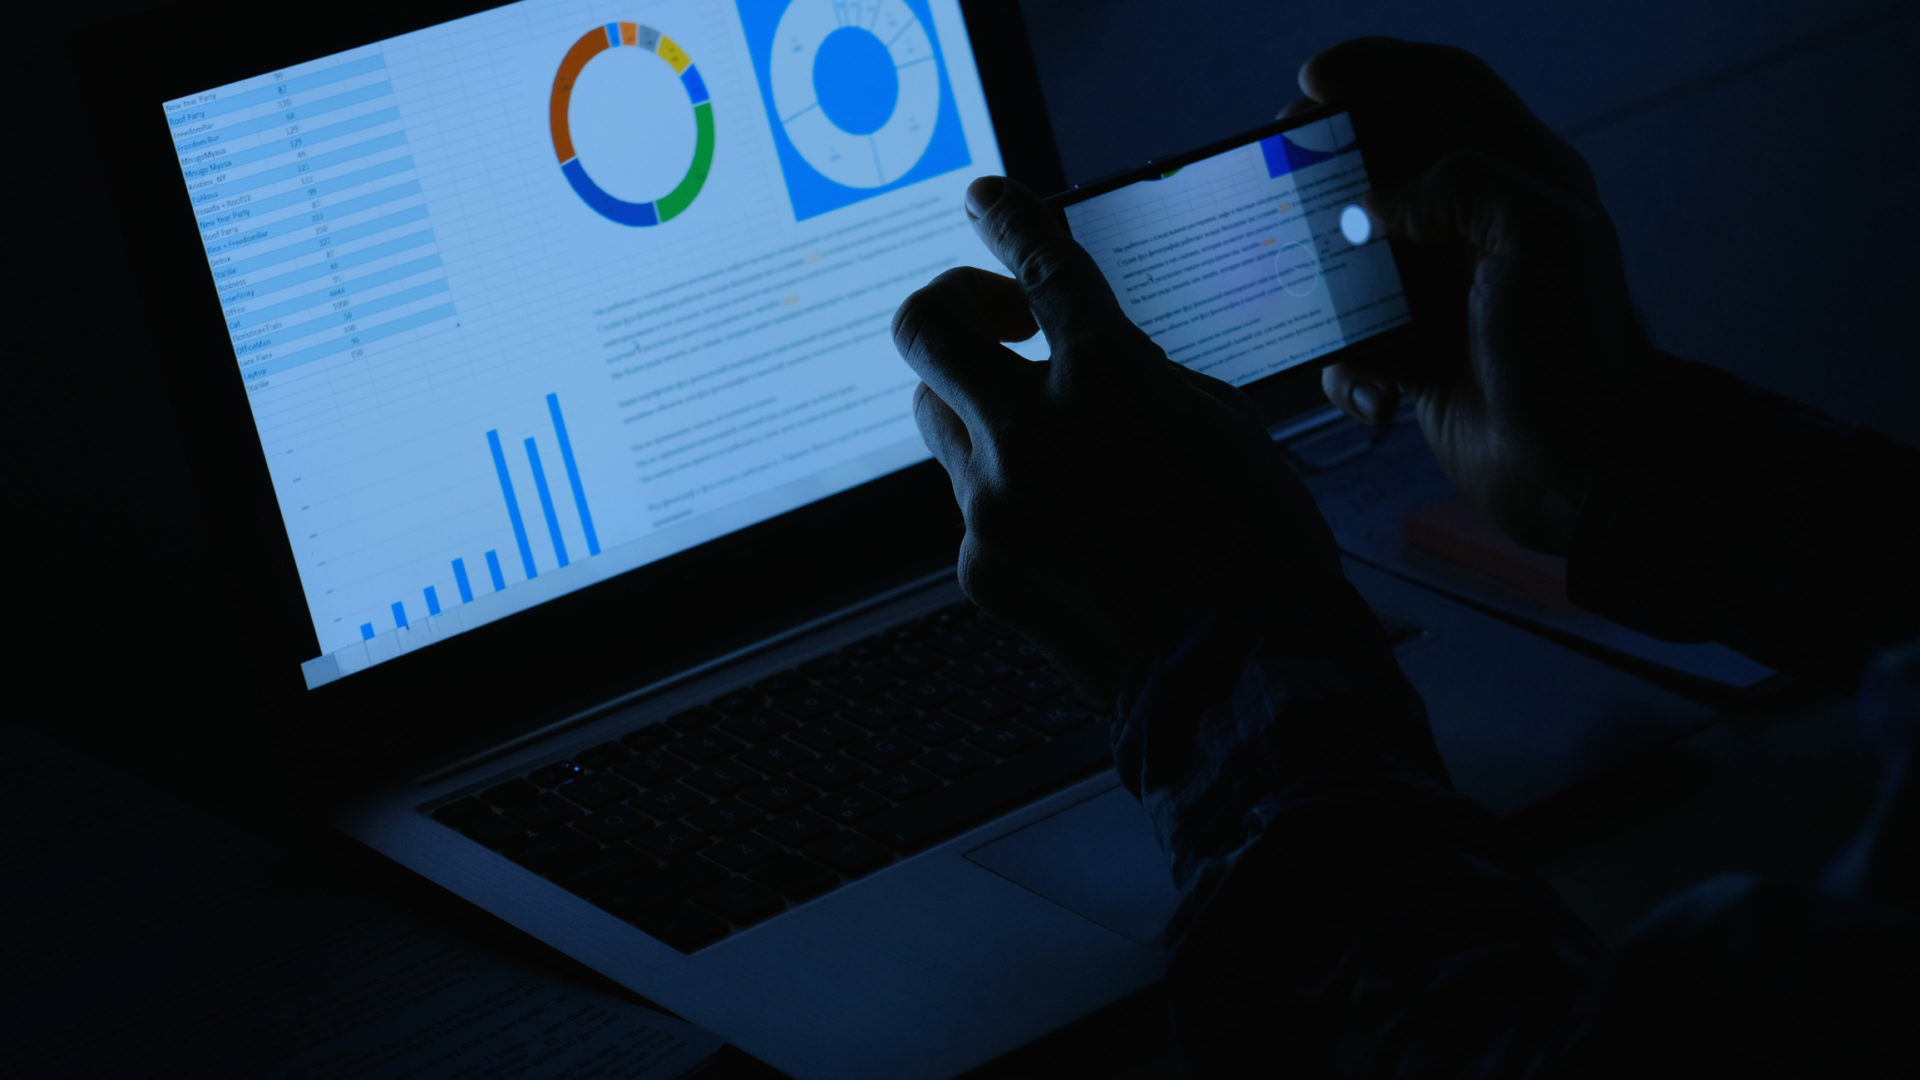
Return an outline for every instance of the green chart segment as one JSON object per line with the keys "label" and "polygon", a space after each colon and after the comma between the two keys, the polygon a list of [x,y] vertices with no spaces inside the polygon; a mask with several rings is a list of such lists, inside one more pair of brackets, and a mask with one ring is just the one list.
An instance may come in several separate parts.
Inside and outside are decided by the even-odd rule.
{"label": "green chart segment", "polygon": [[[581,36],[566,53],[557,72],[550,101],[550,128],[563,175],[583,202],[606,219],[636,228],[662,224],[686,210],[699,194],[710,171],[715,141],[710,95],[689,56],[671,38],[643,24],[620,22],[594,28]],[[567,115],[574,83],[588,62],[605,50],[632,46],[657,55],[673,67],[688,95],[695,117],[697,134],[694,155],[686,173],[671,192],[654,201],[630,202],[610,195],[591,179],[574,149]]]}

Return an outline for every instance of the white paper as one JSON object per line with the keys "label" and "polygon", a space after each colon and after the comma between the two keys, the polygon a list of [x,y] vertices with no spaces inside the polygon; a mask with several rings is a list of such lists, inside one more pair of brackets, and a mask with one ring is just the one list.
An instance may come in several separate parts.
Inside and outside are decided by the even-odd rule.
{"label": "white paper", "polygon": [[353,886],[304,877],[254,838],[21,727],[0,728],[0,933],[0,1071],[11,1077],[169,1077],[418,1078],[667,1078],[680,1076],[709,1058],[725,1041],[715,1034],[517,961]]}

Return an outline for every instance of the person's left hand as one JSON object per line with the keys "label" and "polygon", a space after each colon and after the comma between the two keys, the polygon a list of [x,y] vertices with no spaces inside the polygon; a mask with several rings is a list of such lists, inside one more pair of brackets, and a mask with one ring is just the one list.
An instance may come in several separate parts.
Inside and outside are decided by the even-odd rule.
{"label": "person's left hand", "polygon": [[[1014,278],[970,268],[950,270],[908,298],[895,315],[892,334],[902,355],[924,381],[914,395],[915,416],[927,445],[948,473],[967,528],[957,563],[961,585],[978,607],[1025,634],[1086,693],[1108,703],[1132,687],[1203,609],[1255,603],[1281,608],[1338,588],[1359,604],[1344,581],[1331,535],[1309,496],[1269,439],[1244,393],[1176,364],[1127,318],[1098,267],[1039,199],[1016,183],[988,176],[968,189],[967,210],[977,232]],[[1030,363],[999,343],[1029,337],[1044,328],[1051,359]]]}

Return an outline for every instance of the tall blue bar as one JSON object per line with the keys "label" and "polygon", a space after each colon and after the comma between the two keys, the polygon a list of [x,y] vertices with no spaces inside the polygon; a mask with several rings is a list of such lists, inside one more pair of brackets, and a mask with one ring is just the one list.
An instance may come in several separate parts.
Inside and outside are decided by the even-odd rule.
{"label": "tall blue bar", "polygon": [[546,398],[564,466],[583,530],[589,555],[597,555],[600,549],[567,430],[556,395],[549,393]]}
{"label": "tall blue bar", "polygon": [[451,563],[460,599],[464,603],[472,602],[473,596],[463,559],[455,558]]}
{"label": "tall blue bar", "polygon": [[408,628],[409,624],[402,602],[392,602],[391,608],[397,628]]}
{"label": "tall blue bar", "polygon": [[502,590],[506,587],[500,563],[497,556],[497,551],[490,550],[485,553],[485,558],[489,571],[493,588],[497,592]]}
{"label": "tall blue bar", "polygon": [[441,610],[435,587],[428,586],[424,588],[424,597],[429,615],[439,615]]}
{"label": "tall blue bar", "polygon": [[363,640],[372,640],[375,635],[374,629],[371,623],[362,623],[360,629],[362,634]]}
{"label": "tall blue bar", "polygon": [[527,579],[537,578],[537,572],[528,538],[510,478],[502,446],[497,430],[488,430],[487,437],[509,514],[511,524],[522,560]]}
{"label": "tall blue bar", "polygon": [[570,564],[558,522],[556,513],[534,438],[529,437],[524,440],[524,445],[534,477],[537,493],[549,531],[558,563],[562,568]]}

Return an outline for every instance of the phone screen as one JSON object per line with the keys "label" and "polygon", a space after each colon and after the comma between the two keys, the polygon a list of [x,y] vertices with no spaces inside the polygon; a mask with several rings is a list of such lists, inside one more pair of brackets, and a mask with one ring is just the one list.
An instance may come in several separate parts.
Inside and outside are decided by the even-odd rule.
{"label": "phone screen", "polygon": [[1075,238],[1092,254],[1128,314],[1173,360],[1236,386],[1243,386],[1318,359],[1411,321],[1391,245],[1373,228],[1359,201],[1370,185],[1351,117],[1343,112],[1232,147],[1161,174],[1083,197],[1067,196],[1063,210]]}

